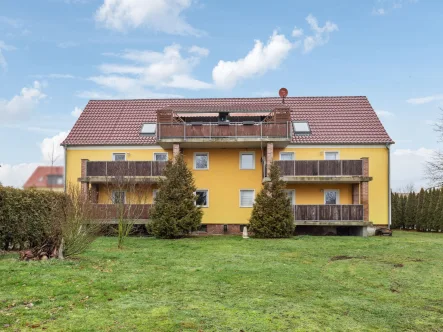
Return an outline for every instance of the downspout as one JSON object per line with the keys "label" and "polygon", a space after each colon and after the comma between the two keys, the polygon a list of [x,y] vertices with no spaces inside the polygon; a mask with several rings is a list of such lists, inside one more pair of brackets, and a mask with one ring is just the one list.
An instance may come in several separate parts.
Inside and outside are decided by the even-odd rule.
{"label": "downspout", "polygon": [[388,152],[388,227],[390,230],[391,226],[391,216],[392,212],[391,207],[391,171],[390,158],[391,160],[390,151],[390,143],[386,144],[386,145]]}
{"label": "downspout", "polygon": [[67,173],[67,147],[68,146],[64,145],[64,191],[66,194],[67,187],[67,183],[66,185],[67,179],[66,177]]}

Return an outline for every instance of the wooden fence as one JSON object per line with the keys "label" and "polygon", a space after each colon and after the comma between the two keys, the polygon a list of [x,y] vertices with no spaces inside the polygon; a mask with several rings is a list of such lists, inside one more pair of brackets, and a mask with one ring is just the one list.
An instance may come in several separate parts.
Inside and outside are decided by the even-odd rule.
{"label": "wooden fence", "polygon": [[86,176],[161,176],[165,168],[167,161],[88,161],[86,169]]}
{"label": "wooden fence", "polygon": [[243,123],[225,122],[227,123],[159,123],[157,130],[157,137],[160,141],[161,139],[176,138],[184,139],[189,138],[237,138],[254,137],[261,138],[265,137],[282,138],[286,138],[290,139],[291,133],[290,122],[276,123],[251,122]]}
{"label": "wooden fence", "polygon": [[363,221],[363,205],[296,205],[293,207],[294,217],[296,221]]}
{"label": "wooden fence", "polygon": [[280,160],[275,162],[280,167],[281,175],[284,176],[363,176],[363,160],[285,160],[287,161]]}
{"label": "wooden fence", "polygon": [[119,220],[122,215],[124,219],[133,220],[145,219],[149,219],[149,213],[152,206],[151,204],[134,204],[130,205],[110,204],[94,204],[93,209],[93,219],[106,220]]}

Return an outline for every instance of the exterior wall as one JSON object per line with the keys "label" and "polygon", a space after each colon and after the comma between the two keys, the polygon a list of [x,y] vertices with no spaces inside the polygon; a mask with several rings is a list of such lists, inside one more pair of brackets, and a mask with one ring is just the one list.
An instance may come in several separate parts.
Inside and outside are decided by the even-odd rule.
{"label": "exterior wall", "polygon": [[295,189],[295,204],[305,205],[312,204],[324,204],[324,189],[334,189],[339,190],[339,204],[352,204],[352,184],[288,184],[285,189]]}
{"label": "exterior wall", "polygon": [[[256,196],[262,187],[262,167],[261,163],[262,149],[199,149],[184,149],[184,158],[188,165],[193,171],[196,188],[209,190],[209,207],[204,208],[203,224],[246,224],[253,208],[239,208],[240,189],[254,189]],[[378,225],[388,225],[388,150],[382,144],[378,147],[338,147],[328,148],[312,146],[304,147],[291,145],[284,149],[274,148],[274,160],[279,160],[279,152],[284,151],[295,152],[295,160],[324,160],[324,151],[338,151],[341,159],[359,159],[363,157],[369,157],[369,175],[374,178],[369,184],[369,220]],[[122,147],[118,149],[103,148],[85,149],[67,149],[66,176],[67,184],[72,183],[78,184],[78,180],[81,176],[81,159],[87,159],[91,161],[112,161],[112,153],[123,152],[129,153],[126,160],[140,161],[153,160],[155,152],[166,152],[158,146],[141,147],[140,149]],[[286,189],[296,189],[296,204],[324,204],[324,189],[340,189],[340,204],[353,204],[353,187],[349,184],[289,184]],[[246,152],[255,151],[255,170],[240,170],[240,152]],[[209,152],[209,170],[194,170],[194,152]],[[100,185],[99,190],[99,203],[109,203],[107,198],[108,190]],[[152,190],[156,188],[155,184],[146,192],[146,203],[152,203]],[[172,158],[172,150],[167,150],[169,158]],[[262,151],[266,154],[266,145]]]}
{"label": "exterior wall", "polygon": [[62,187],[31,187],[27,189],[32,189],[42,191],[48,191],[63,192],[64,190],[64,188]]}
{"label": "exterior wall", "polygon": [[[369,157],[369,175],[373,177],[373,181],[369,182],[369,220],[377,225],[388,225],[388,215],[389,209],[388,198],[388,149],[383,145],[376,147],[361,147],[357,146],[349,147],[332,147],[328,148],[311,146],[306,148],[297,147],[293,144],[284,149],[278,149],[274,148],[274,160],[280,160],[279,153],[282,151],[295,152],[295,160],[324,160],[324,151],[339,151],[339,159],[359,159],[365,157]],[[297,203],[302,204],[298,199]]]}
{"label": "exterior wall", "polygon": [[[193,169],[193,157],[195,152],[209,152],[209,170],[193,170],[196,186],[199,189],[209,189],[209,208],[203,208],[204,214],[202,223],[219,224],[243,224],[247,223],[253,208],[241,208],[239,203],[240,197],[240,189],[254,189],[256,196],[262,187],[262,166],[260,161],[262,154],[260,149],[184,149],[184,158],[189,167]],[[240,152],[250,152],[255,151],[255,170],[240,170]]]}

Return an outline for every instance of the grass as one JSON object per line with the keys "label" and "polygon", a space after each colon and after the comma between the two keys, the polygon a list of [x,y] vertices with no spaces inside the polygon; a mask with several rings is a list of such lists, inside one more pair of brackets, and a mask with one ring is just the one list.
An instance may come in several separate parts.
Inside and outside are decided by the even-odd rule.
{"label": "grass", "polygon": [[99,238],[88,251],[74,260],[59,261],[23,262],[17,260],[17,254],[0,255],[0,328],[11,330],[44,329],[51,331],[114,331],[118,330],[139,331],[325,331],[332,330],[349,331],[353,330],[442,331],[443,321],[443,234],[395,232],[393,237],[299,237],[281,240],[245,240],[240,237],[205,237],[176,240],[159,240],[148,238],[130,238],[124,250],[117,250],[117,238]]}

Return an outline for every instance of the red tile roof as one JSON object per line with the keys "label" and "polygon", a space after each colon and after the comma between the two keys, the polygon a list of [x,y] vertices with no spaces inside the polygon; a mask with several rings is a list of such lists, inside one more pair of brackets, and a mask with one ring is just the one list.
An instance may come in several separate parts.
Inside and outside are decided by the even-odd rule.
{"label": "red tile roof", "polygon": [[64,186],[63,184],[59,185],[56,184],[48,186],[48,175],[59,175],[63,176],[64,172],[64,168],[61,166],[38,166],[36,169],[26,182],[23,187],[26,188],[34,188],[32,187],[39,188],[63,188]]}
{"label": "red tile roof", "polygon": [[[274,108],[281,105],[281,98],[210,98],[206,99],[153,99],[131,100],[91,100],[82,113],[68,136],[62,144],[67,145],[135,145],[156,144],[155,137],[141,136],[140,130],[143,123],[156,122],[156,111],[160,109],[173,108],[181,111],[188,109],[193,112],[197,110],[205,111],[218,109],[223,110],[245,110],[256,111]],[[311,129],[311,134],[303,136],[293,136],[292,142],[304,144],[378,144],[393,143],[366,97],[362,96],[353,97],[286,97],[285,106],[290,108],[292,120],[303,121],[308,121]]]}

